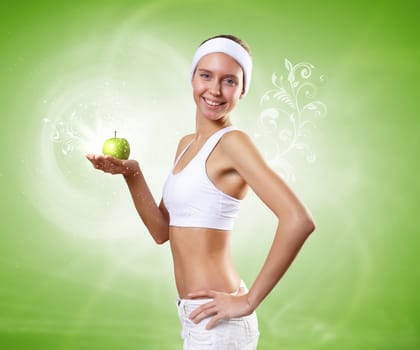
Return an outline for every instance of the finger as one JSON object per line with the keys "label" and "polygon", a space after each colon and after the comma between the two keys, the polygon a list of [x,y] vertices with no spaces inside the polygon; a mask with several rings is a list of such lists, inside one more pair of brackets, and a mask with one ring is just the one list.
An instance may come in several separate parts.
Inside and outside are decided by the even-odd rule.
{"label": "finger", "polygon": [[97,169],[101,167],[101,163],[98,161],[94,159],[90,159],[90,161],[93,166],[93,167]]}
{"label": "finger", "polygon": [[95,160],[94,163],[95,168],[99,169],[104,170],[105,165],[104,161],[100,160]]}
{"label": "finger", "polygon": [[207,310],[208,310],[215,307],[216,305],[214,301],[207,303],[200,306],[190,313],[189,318],[192,319],[196,318],[199,315]]}
{"label": "finger", "polygon": [[91,163],[93,163],[97,160],[95,160],[95,155],[93,154],[87,154],[86,157]]}
{"label": "finger", "polygon": [[113,166],[111,166],[110,171],[111,174],[114,175],[121,174],[121,169],[117,167]]}
{"label": "finger", "polygon": [[119,173],[118,169],[119,169],[120,164],[118,164],[119,160],[116,160],[116,162],[111,159],[114,157],[106,156],[106,157],[100,154],[87,154],[86,157],[92,164],[94,168],[101,170],[108,173],[115,174]]}
{"label": "finger", "polygon": [[203,310],[199,313],[193,318],[190,317],[191,321],[197,324],[199,323],[203,320],[209,317],[217,314],[217,308],[215,307],[210,308],[205,310]]}
{"label": "finger", "polygon": [[213,317],[210,320],[207,324],[205,328],[208,330],[209,330],[215,327],[220,321],[224,319],[224,317],[221,313],[217,314]]}
{"label": "finger", "polygon": [[109,163],[120,166],[122,165],[122,160],[116,158],[112,156],[107,155],[103,158],[107,161],[109,161]]}
{"label": "finger", "polygon": [[193,298],[191,299],[197,298],[201,298],[205,297],[210,298],[214,298],[217,294],[217,292],[211,290],[208,290],[204,291],[200,291],[188,293],[188,297]]}
{"label": "finger", "polygon": [[100,164],[103,163],[103,157],[97,157],[99,156],[92,154],[90,154],[85,157],[95,166],[96,164]]}

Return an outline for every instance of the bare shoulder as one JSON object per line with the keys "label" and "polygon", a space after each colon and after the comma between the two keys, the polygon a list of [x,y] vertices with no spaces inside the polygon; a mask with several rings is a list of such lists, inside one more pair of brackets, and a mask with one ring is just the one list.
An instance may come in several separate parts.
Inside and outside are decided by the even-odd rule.
{"label": "bare shoulder", "polygon": [[178,146],[181,147],[185,145],[185,146],[193,139],[194,135],[195,134],[186,134],[188,135],[184,135],[180,140]]}
{"label": "bare shoulder", "polygon": [[221,146],[224,148],[229,149],[233,147],[240,146],[249,145],[253,145],[253,143],[251,139],[248,134],[243,131],[239,130],[233,130],[229,132],[228,132],[224,135],[223,136],[221,140]]}
{"label": "bare shoulder", "polygon": [[185,149],[192,140],[194,136],[194,134],[190,134],[183,136],[179,141],[177,148],[176,155],[176,157]]}
{"label": "bare shoulder", "polygon": [[253,158],[261,162],[264,162],[263,158],[249,135],[243,131],[239,130],[234,130],[225,134],[221,141],[221,147],[224,153],[231,158],[238,160],[243,159],[249,160],[249,158]]}
{"label": "bare shoulder", "polygon": [[194,136],[194,134],[190,134],[182,136],[180,140],[179,139],[178,147],[182,147],[181,148],[186,146],[193,140]]}
{"label": "bare shoulder", "polygon": [[225,157],[233,169],[235,169],[242,178],[253,188],[258,191],[258,183],[263,180],[267,183],[278,177],[275,173],[269,166],[264,158],[248,134],[239,130],[235,130],[226,134],[225,134],[220,145]]}

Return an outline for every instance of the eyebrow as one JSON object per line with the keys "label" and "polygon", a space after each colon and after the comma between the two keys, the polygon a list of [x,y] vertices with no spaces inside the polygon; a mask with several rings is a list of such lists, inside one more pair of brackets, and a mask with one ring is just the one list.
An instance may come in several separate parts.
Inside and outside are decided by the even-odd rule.
{"label": "eyebrow", "polygon": [[[197,70],[198,72],[213,73],[211,70],[206,69],[202,68],[198,68]],[[239,79],[239,77],[237,75],[233,74],[228,74],[224,75],[224,77],[228,77],[237,79],[238,81]]]}

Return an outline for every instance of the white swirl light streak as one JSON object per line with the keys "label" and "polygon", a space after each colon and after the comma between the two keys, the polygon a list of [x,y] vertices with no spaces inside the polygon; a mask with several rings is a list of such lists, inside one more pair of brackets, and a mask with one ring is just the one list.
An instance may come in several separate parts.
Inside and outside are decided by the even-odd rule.
{"label": "white swirl light streak", "polygon": [[[153,192],[156,188],[156,196],[160,196],[160,188],[173,155],[165,147],[167,141],[175,148],[175,141],[183,130],[177,113],[184,115],[191,107],[189,85],[187,77],[189,61],[169,45],[146,35],[123,27],[124,36],[116,35],[107,47],[100,62],[85,64],[78,70],[69,72],[63,69],[56,78],[41,92],[37,112],[40,129],[35,143],[38,149],[31,153],[32,166],[35,170],[34,176],[25,178],[27,189],[38,210],[62,230],[84,236],[105,239],[136,234],[143,228],[136,215],[123,181],[119,178],[95,171],[84,156],[88,153],[100,153],[104,140],[114,135],[116,129],[119,136],[128,139],[132,149],[132,158],[138,159],[148,168],[153,167],[159,175],[148,180]],[[91,52],[75,48],[51,59],[56,62],[72,59],[76,62],[84,62]],[[168,60],[162,60],[162,51],[167,53]],[[156,121],[165,120],[165,125]],[[166,104],[160,104],[161,97]]]}

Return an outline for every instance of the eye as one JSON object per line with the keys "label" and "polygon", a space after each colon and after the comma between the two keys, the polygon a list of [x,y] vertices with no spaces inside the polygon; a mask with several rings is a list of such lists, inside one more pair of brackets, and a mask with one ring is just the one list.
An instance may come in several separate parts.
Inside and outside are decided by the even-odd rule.
{"label": "eye", "polygon": [[210,74],[203,72],[199,74],[200,77],[206,80],[208,80],[210,78]]}
{"label": "eye", "polygon": [[237,83],[236,79],[229,77],[227,78],[225,78],[224,81],[227,85],[233,86],[237,85]]}

